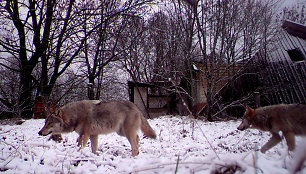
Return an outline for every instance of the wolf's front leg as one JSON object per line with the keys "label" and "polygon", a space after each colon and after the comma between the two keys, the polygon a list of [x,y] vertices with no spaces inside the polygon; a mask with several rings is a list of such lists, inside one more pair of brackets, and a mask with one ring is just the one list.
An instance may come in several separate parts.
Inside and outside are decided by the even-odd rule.
{"label": "wolf's front leg", "polygon": [[78,136],[77,141],[78,145],[76,146],[81,147],[82,147],[83,143],[84,135],[82,134],[83,135],[79,135],[79,138]]}
{"label": "wolf's front leg", "polygon": [[92,152],[96,154],[98,143],[98,135],[90,135],[90,139],[91,143]]}
{"label": "wolf's front leg", "polygon": [[85,134],[81,134],[77,140],[78,144],[79,147],[80,145],[80,149],[79,150],[86,146],[87,143],[89,139],[89,135]]}
{"label": "wolf's front leg", "polygon": [[278,133],[272,133],[272,136],[268,142],[261,148],[261,152],[264,153],[271,148],[277,144],[281,141],[281,138]]}
{"label": "wolf's front leg", "polygon": [[294,133],[292,132],[283,132],[285,138],[288,146],[288,150],[292,151],[293,149],[294,151],[295,145],[295,140]]}

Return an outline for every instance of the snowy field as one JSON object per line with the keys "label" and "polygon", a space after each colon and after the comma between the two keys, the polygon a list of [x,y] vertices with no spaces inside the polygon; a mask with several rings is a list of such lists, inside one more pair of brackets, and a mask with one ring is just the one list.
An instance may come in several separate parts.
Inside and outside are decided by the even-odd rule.
{"label": "snowy field", "polygon": [[[145,174],[150,173],[181,173],[185,174],[192,173],[210,173],[217,170],[236,169],[236,173],[253,173],[286,174],[294,163],[294,153],[290,152],[288,155],[287,147],[284,140],[279,144],[264,154],[255,150],[262,146],[270,137],[269,133],[263,132],[256,130],[239,131],[235,128],[239,125],[239,121],[220,122],[209,122],[195,121],[187,117],[177,117],[165,116],[151,120],[147,120],[156,132],[157,136],[156,140],[144,138],[140,132],[140,152],[138,156],[134,157],[131,156],[131,148],[127,139],[116,134],[100,135],[99,138],[98,155],[92,153],[89,142],[85,148],[78,151],[76,140],[78,136],[76,133],[63,134],[63,142],[59,143],[52,141],[48,141],[48,137],[39,136],[38,132],[44,123],[44,120],[28,120],[20,125],[1,125],[0,130],[0,172],[9,173],[119,173],[141,173]],[[303,141],[301,137],[296,137],[298,146]],[[306,173],[305,165],[303,169],[300,173]]]}

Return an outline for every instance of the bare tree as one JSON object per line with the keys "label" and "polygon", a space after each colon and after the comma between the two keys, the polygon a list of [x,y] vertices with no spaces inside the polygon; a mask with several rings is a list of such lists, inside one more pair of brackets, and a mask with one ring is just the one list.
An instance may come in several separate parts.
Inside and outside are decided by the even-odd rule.
{"label": "bare tree", "polygon": [[194,17],[196,21],[197,41],[197,46],[200,51],[201,62],[203,66],[201,69],[203,76],[203,91],[206,98],[206,111],[207,119],[211,121],[212,107],[214,103],[214,97],[220,88],[219,86],[230,80],[237,70],[235,70],[244,59],[251,58],[258,50],[266,45],[273,32],[270,32],[269,29],[273,30],[272,23],[272,12],[273,2],[267,2],[251,0],[246,1],[238,0],[210,1],[202,0],[204,1],[184,1],[194,8],[193,9]]}
{"label": "bare tree", "polygon": [[[128,26],[126,30],[120,34],[120,44],[125,46],[130,45],[124,53],[124,65],[127,70],[134,81],[159,84],[159,82],[169,82],[169,78],[177,84],[186,79],[190,80],[192,75],[191,69],[192,63],[193,51],[192,43],[194,20],[191,16],[193,14],[189,6],[180,2],[173,2],[174,6],[170,2],[166,4],[171,6],[171,9],[164,9],[154,13],[152,16],[146,17],[139,16],[126,18],[125,22]],[[171,91],[170,86],[165,86],[168,90],[170,95]],[[155,94],[162,92],[157,90]],[[189,84],[187,88],[190,88],[191,85]]]}
{"label": "bare tree", "polygon": [[[119,60],[122,56],[123,51],[128,48],[118,48],[118,40],[121,38],[117,36],[125,29],[126,25],[124,24],[125,16],[134,16],[137,11],[148,2],[151,0],[135,1],[128,1],[124,2],[120,0],[113,1],[107,0],[103,0],[95,3],[91,1],[85,3],[83,9],[85,9],[85,16],[88,16],[86,23],[84,25],[84,36],[88,35],[87,30],[96,26],[97,30],[89,37],[85,44],[84,51],[85,64],[87,68],[88,82],[88,99],[99,99],[101,95],[102,82],[104,74],[104,67],[111,63],[111,62]],[[96,89],[96,92],[93,90]]]}
{"label": "bare tree", "polygon": [[[33,1],[16,1],[9,0],[5,1],[2,1],[0,7],[2,12],[1,19],[9,24],[1,27],[7,30],[11,29],[11,31],[8,35],[1,38],[0,44],[7,54],[11,55],[19,60],[19,64],[18,71],[20,76],[19,89],[20,87],[19,105],[22,111],[21,115],[28,118],[32,116],[31,110],[32,106],[33,78],[32,73],[40,58],[46,51],[48,46],[51,27],[51,23],[55,5],[55,0],[49,0],[42,4],[45,8],[39,8],[43,10],[40,13],[36,14],[37,3]],[[2,63],[3,66],[7,67],[6,65]],[[40,21],[36,19],[40,17]],[[29,10],[26,12],[23,10]],[[43,35],[41,32],[43,30]]]}
{"label": "bare tree", "polygon": [[122,59],[122,64],[125,70],[127,71],[134,81],[141,82],[150,82],[152,75],[152,71],[153,59],[150,53],[152,48],[149,43],[148,34],[146,25],[144,17],[138,16],[125,16],[123,24],[125,29],[118,35],[119,40],[118,45],[123,51],[122,57],[125,57]]}
{"label": "bare tree", "polygon": [[[17,113],[18,115],[18,95],[15,95],[20,91],[16,91],[18,88],[18,80],[15,78],[19,76],[18,75],[15,71],[11,71],[5,68],[0,66],[0,116],[4,116],[9,117],[16,116]],[[17,65],[13,65],[13,63],[9,66],[12,68]]]}
{"label": "bare tree", "polygon": [[[164,81],[164,80],[168,81],[168,77],[172,79],[179,82],[186,74],[187,67],[190,66],[190,56],[192,51],[191,44],[192,40],[190,39],[193,33],[192,26],[192,21],[188,20],[186,14],[182,14],[182,11],[175,11],[173,15],[169,12],[165,13],[161,11],[156,13],[149,19],[148,26],[149,35],[153,51],[155,58],[153,73],[152,82]],[[187,22],[183,21],[186,20]]]}
{"label": "bare tree", "polygon": [[[49,97],[58,77],[64,73],[71,64],[73,60],[78,54],[85,40],[79,38],[80,20],[79,8],[75,4],[75,0],[71,0],[67,2],[62,2],[54,0],[25,1],[9,0],[5,1],[1,1],[0,6],[1,13],[0,17],[2,22],[1,29],[8,31],[0,37],[1,50],[3,57],[1,63],[2,66],[19,73],[19,107],[21,111],[21,116],[29,118],[32,117],[33,95],[43,95]],[[6,57],[11,57],[17,60],[18,64],[17,68],[13,69],[9,67]]]}
{"label": "bare tree", "polygon": [[70,0],[68,4],[63,2],[58,2],[56,9],[57,9],[53,16],[51,32],[49,39],[50,40],[47,51],[41,57],[41,62],[40,66],[41,70],[41,74],[38,79],[39,79],[38,95],[42,95],[48,97],[50,96],[58,78],[68,69],[73,62],[75,58],[77,58],[83,46],[85,39],[81,37],[81,32],[82,28],[80,27],[84,22],[82,19],[82,14],[79,12],[81,7],[77,4],[75,4],[75,0]]}

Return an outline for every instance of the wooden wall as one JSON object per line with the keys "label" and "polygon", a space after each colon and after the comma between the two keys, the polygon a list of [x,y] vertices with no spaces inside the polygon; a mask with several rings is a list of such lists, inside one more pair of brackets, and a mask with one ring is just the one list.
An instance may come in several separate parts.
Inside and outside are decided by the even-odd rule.
{"label": "wooden wall", "polygon": [[[281,29],[277,35],[275,43],[272,48],[272,52],[265,56],[263,50],[256,55],[254,61],[262,63],[262,68],[258,68],[260,69],[259,75],[264,85],[263,88],[263,95],[271,104],[284,103],[306,103],[306,62],[305,58],[306,52],[306,40],[302,38],[294,36],[288,33],[285,29]],[[289,55],[288,51],[296,49],[300,51],[304,60],[296,61],[292,61]]]}

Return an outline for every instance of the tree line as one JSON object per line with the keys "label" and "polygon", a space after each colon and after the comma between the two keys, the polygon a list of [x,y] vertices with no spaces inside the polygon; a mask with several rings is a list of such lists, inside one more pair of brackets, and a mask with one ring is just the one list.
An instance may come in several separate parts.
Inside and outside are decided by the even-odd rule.
{"label": "tree line", "polygon": [[12,113],[25,118],[31,118],[34,99],[38,96],[43,96],[47,98],[54,98],[59,102],[65,103],[72,100],[93,99],[128,98],[124,80],[131,79],[135,81],[152,83],[171,79],[178,83],[184,78],[187,82],[187,93],[191,92],[194,67],[194,61],[201,62],[204,66],[203,73],[206,81],[204,93],[208,106],[214,104],[213,97],[217,92],[216,85],[225,77],[230,80],[232,73],[226,76],[220,74],[221,65],[226,65],[228,72],[238,63],[251,58],[259,49],[266,48],[273,42],[273,36],[276,31],[276,24],[273,20],[276,1],[236,0],[224,0],[212,1],[206,0],[164,1],[142,0],[99,0],[95,1],[83,0],[5,0],[0,2],[0,80],[0,112]]}

